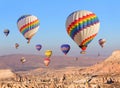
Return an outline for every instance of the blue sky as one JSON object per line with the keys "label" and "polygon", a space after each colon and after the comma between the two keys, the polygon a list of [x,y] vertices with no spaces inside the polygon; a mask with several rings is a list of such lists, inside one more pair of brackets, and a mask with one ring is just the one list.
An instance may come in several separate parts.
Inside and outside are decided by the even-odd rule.
{"label": "blue sky", "polygon": [[[50,49],[53,51],[53,55],[63,55],[63,54],[60,49],[60,46],[65,43],[70,44],[71,48],[70,53],[69,51],[68,56],[81,56],[80,52],[81,50],[77,45],[68,35],[66,31],[65,24],[68,15],[77,10],[88,10],[94,12],[98,17],[100,21],[100,29],[98,34],[95,38],[88,46],[86,55],[95,55],[99,52],[103,55],[108,55],[112,53],[112,51],[117,50],[115,49],[120,49],[120,25],[120,16],[119,4],[120,2],[119,0],[113,1],[115,0],[90,0],[92,1],[86,0],[48,0],[50,1],[42,0],[2,0],[4,1],[0,1],[0,42],[1,40],[0,47],[0,55],[13,54],[20,53],[31,54],[35,54],[44,55],[45,50]],[[40,21],[40,26],[39,30],[36,34],[31,40],[31,42],[28,46],[27,41],[19,31],[16,24],[17,20],[20,16],[25,14],[32,14],[38,17]],[[98,41],[100,38],[104,38],[108,41],[103,49],[99,46]],[[3,33],[3,30],[7,28],[11,31],[7,38]],[[36,43],[37,44],[41,44],[42,48],[40,52],[38,52],[35,48]],[[14,48],[15,43],[19,43],[20,47],[17,49]]]}

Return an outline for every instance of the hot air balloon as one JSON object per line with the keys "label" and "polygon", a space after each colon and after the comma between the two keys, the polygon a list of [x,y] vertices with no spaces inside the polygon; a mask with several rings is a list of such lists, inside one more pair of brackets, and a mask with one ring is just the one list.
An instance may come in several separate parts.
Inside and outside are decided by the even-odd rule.
{"label": "hot air balloon", "polygon": [[106,42],[106,40],[104,39],[99,39],[99,41],[98,41],[101,47],[103,48]]}
{"label": "hot air balloon", "polygon": [[50,62],[50,59],[49,58],[45,58],[44,61],[45,66],[48,66]]}
{"label": "hot air balloon", "polygon": [[30,43],[31,38],[35,35],[39,28],[39,21],[37,17],[33,15],[24,15],[20,17],[17,21],[17,25],[20,32],[21,34],[22,32],[22,35],[29,41],[26,43]]}
{"label": "hot air balloon", "polygon": [[81,54],[85,54],[85,52],[89,43],[95,38],[99,30],[100,23],[98,17],[92,12],[84,10],[78,10],[80,11],[76,11],[70,14],[68,17],[66,21],[66,29],[69,36],[76,42],[78,46],[82,49]]}
{"label": "hot air balloon", "polygon": [[98,51],[98,56],[100,56],[100,53]]}
{"label": "hot air balloon", "polygon": [[45,56],[48,58],[50,58],[52,54],[52,51],[50,50],[46,50],[45,52]]}
{"label": "hot air balloon", "polygon": [[37,44],[36,47],[37,50],[40,51],[42,47],[42,45],[41,44]]}
{"label": "hot air balloon", "polygon": [[4,33],[7,37],[10,32],[8,29],[7,29],[6,30],[5,28]]}
{"label": "hot air balloon", "polygon": [[18,43],[15,43],[15,47],[16,49],[20,46],[19,45]]}
{"label": "hot air balloon", "polygon": [[76,61],[78,61],[78,57],[76,57]]}
{"label": "hot air balloon", "polygon": [[26,61],[25,57],[23,57],[19,60],[23,63],[22,64],[26,62]]}
{"label": "hot air balloon", "polygon": [[66,55],[68,53],[70,49],[70,45],[66,44],[62,44],[61,47],[62,52]]}

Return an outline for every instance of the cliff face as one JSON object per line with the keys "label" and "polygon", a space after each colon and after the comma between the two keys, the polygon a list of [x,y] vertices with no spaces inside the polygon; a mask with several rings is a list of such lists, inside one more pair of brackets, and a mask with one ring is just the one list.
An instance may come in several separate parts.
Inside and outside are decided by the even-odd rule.
{"label": "cliff face", "polygon": [[104,62],[98,63],[92,66],[87,68],[88,69],[84,69],[84,73],[98,74],[115,74],[113,73],[118,74],[120,73],[120,50],[116,50],[118,51],[114,51],[111,56],[110,56],[103,61]]}
{"label": "cliff face", "polygon": [[105,62],[110,62],[108,61],[115,62],[120,62],[120,50],[117,50],[113,52],[111,56],[106,59]]}
{"label": "cliff face", "polygon": [[7,69],[2,69],[4,70],[0,70],[0,80],[9,79],[10,78],[14,78],[15,76],[15,75],[11,70]]}

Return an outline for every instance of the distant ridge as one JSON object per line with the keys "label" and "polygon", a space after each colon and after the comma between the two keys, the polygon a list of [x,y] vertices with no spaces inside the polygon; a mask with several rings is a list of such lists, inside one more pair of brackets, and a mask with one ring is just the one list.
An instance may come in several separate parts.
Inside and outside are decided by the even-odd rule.
{"label": "distant ridge", "polygon": [[[1,69],[4,68],[2,69],[6,68],[10,69],[14,71],[27,71],[32,70],[38,68],[46,68],[46,66],[44,64],[44,60],[45,56],[38,55],[26,54],[11,54],[13,55],[8,55],[0,56],[0,67]],[[104,60],[105,59],[98,59],[95,57],[91,57],[83,56],[77,57],[77,60],[76,57],[64,56],[64,55],[62,56],[53,56],[49,59],[51,59],[51,64],[50,62],[49,68],[57,69],[61,68],[70,67],[80,67],[78,66],[83,67],[90,66],[98,62],[100,62]],[[25,57],[26,61],[23,65],[20,61],[20,60],[22,57]]]}

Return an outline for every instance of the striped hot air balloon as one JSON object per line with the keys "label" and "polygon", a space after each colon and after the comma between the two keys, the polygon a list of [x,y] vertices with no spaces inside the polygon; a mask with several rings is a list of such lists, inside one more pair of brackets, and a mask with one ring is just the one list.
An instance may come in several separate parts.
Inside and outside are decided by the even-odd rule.
{"label": "striped hot air balloon", "polygon": [[28,43],[29,43],[31,39],[35,34],[38,30],[39,28],[39,21],[37,17],[33,15],[24,15],[20,17],[17,21],[17,25],[19,30],[22,34],[28,41]]}
{"label": "striped hot air balloon", "polygon": [[99,39],[98,42],[102,48],[103,48],[106,42],[106,39]]}
{"label": "striped hot air balloon", "polygon": [[84,10],[78,10],[80,11],[76,11],[70,14],[67,19],[66,22],[66,30],[68,34],[77,44],[82,50],[81,53],[85,53],[86,49],[88,45],[96,36],[97,35],[99,30],[100,24],[98,17],[92,12]]}

